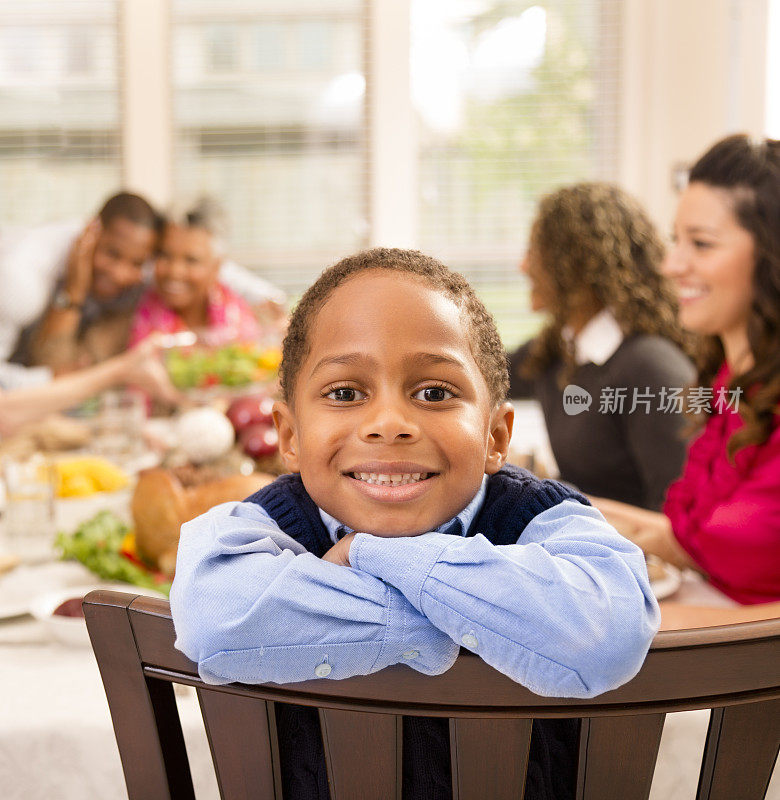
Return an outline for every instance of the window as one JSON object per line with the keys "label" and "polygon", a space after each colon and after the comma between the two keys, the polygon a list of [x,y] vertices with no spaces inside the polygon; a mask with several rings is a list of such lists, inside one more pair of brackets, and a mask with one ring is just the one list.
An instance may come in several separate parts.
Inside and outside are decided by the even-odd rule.
{"label": "window", "polygon": [[508,347],[526,338],[539,321],[518,310],[528,308],[526,287],[517,269],[538,198],[561,184],[590,179],[616,179],[617,167],[615,119],[617,115],[618,16],[605,0],[544,0],[534,4],[517,0],[448,0],[444,2],[412,0],[412,95],[419,124],[419,244],[468,276],[496,317]]}
{"label": "window", "polygon": [[119,87],[117,53],[117,4],[115,0],[55,0],[35,3],[3,3],[0,8],[0,212],[2,226],[28,225],[50,220],[86,216],[98,207],[102,199],[120,184]]}
{"label": "window", "polygon": [[230,251],[239,261],[262,269],[264,275],[296,295],[331,260],[366,245],[365,151],[363,50],[364,4],[356,0],[292,0],[283,5],[271,2],[234,2],[224,11],[221,5],[193,0],[173,0],[174,181],[176,193],[187,197],[205,193],[213,194],[225,205],[231,224]]}

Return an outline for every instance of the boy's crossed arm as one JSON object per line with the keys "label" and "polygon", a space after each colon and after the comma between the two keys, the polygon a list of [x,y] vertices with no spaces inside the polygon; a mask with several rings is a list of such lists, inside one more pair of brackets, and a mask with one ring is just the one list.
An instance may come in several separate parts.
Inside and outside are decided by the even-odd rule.
{"label": "boy's crossed arm", "polygon": [[616,534],[595,510],[568,500],[537,516],[526,528],[521,545],[493,546],[483,537],[464,538],[434,533],[413,537],[383,538],[360,533],[335,545],[328,557],[337,559],[347,551],[351,569],[314,557],[281,531],[260,507],[242,503],[223,506],[184,526],[171,603],[181,650],[198,662],[202,677],[213,682],[289,682],[321,677],[341,678],[373,672],[394,663],[406,663],[424,673],[437,674],[451,667],[461,644],[504,673],[541,695],[592,696],[625,682],[639,669],[658,623],[658,612],[648,584],[640,551]]}
{"label": "boy's crossed arm", "polygon": [[320,560],[279,529],[257,504],[231,503],[219,506],[183,526],[170,602],[177,635],[176,646],[198,664],[201,677],[209,683],[297,682],[320,677],[344,678],[374,672],[395,663],[407,663],[427,675],[445,672],[456,660],[459,646],[410,605],[400,592],[376,577]]}

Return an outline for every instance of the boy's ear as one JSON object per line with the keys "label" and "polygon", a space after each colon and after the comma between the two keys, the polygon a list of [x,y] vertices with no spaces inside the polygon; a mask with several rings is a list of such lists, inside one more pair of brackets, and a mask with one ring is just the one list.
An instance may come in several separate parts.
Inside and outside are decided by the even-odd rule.
{"label": "boy's ear", "polygon": [[495,408],[491,415],[490,428],[485,466],[485,473],[492,475],[499,471],[507,461],[514,420],[514,409],[511,403],[506,402]]}
{"label": "boy's ear", "polygon": [[273,406],[272,411],[273,420],[279,437],[278,445],[280,455],[287,469],[292,472],[299,472],[298,443],[294,414],[286,402],[276,401]]}

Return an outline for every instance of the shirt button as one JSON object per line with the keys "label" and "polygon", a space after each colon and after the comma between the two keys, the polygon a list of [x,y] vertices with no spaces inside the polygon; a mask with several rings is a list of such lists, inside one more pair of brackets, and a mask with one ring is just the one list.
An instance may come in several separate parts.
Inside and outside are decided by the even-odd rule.
{"label": "shirt button", "polygon": [[478,646],[478,642],[477,637],[470,633],[462,636],[461,641],[464,646],[475,650]]}
{"label": "shirt button", "polygon": [[409,650],[401,654],[403,659],[409,660],[416,659],[419,655],[419,651],[412,649],[414,650]]}
{"label": "shirt button", "polygon": [[330,675],[332,668],[330,664],[326,663],[321,663],[316,667],[314,671],[315,675],[319,678],[324,678]]}

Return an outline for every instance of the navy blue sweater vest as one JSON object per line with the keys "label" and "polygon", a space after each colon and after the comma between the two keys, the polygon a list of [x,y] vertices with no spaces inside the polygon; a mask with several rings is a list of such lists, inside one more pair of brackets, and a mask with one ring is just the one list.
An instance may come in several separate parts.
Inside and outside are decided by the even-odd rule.
{"label": "navy blue sweater vest", "polygon": [[[540,513],[567,499],[589,504],[581,494],[555,481],[541,480],[526,470],[508,465],[488,479],[484,503],[470,526],[467,536],[480,533],[495,545],[514,544],[520,539],[527,524]],[[276,703],[276,711],[284,800],[330,800],[317,709]],[[405,717],[403,727],[403,800],[452,800],[448,719]],[[534,721],[524,800],[567,800],[574,796],[578,727],[573,720],[551,720]],[[283,475],[247,499],[263,507],[281,529],[319,558],[333,545],[316,505],[305,490],[300,475]]]}

